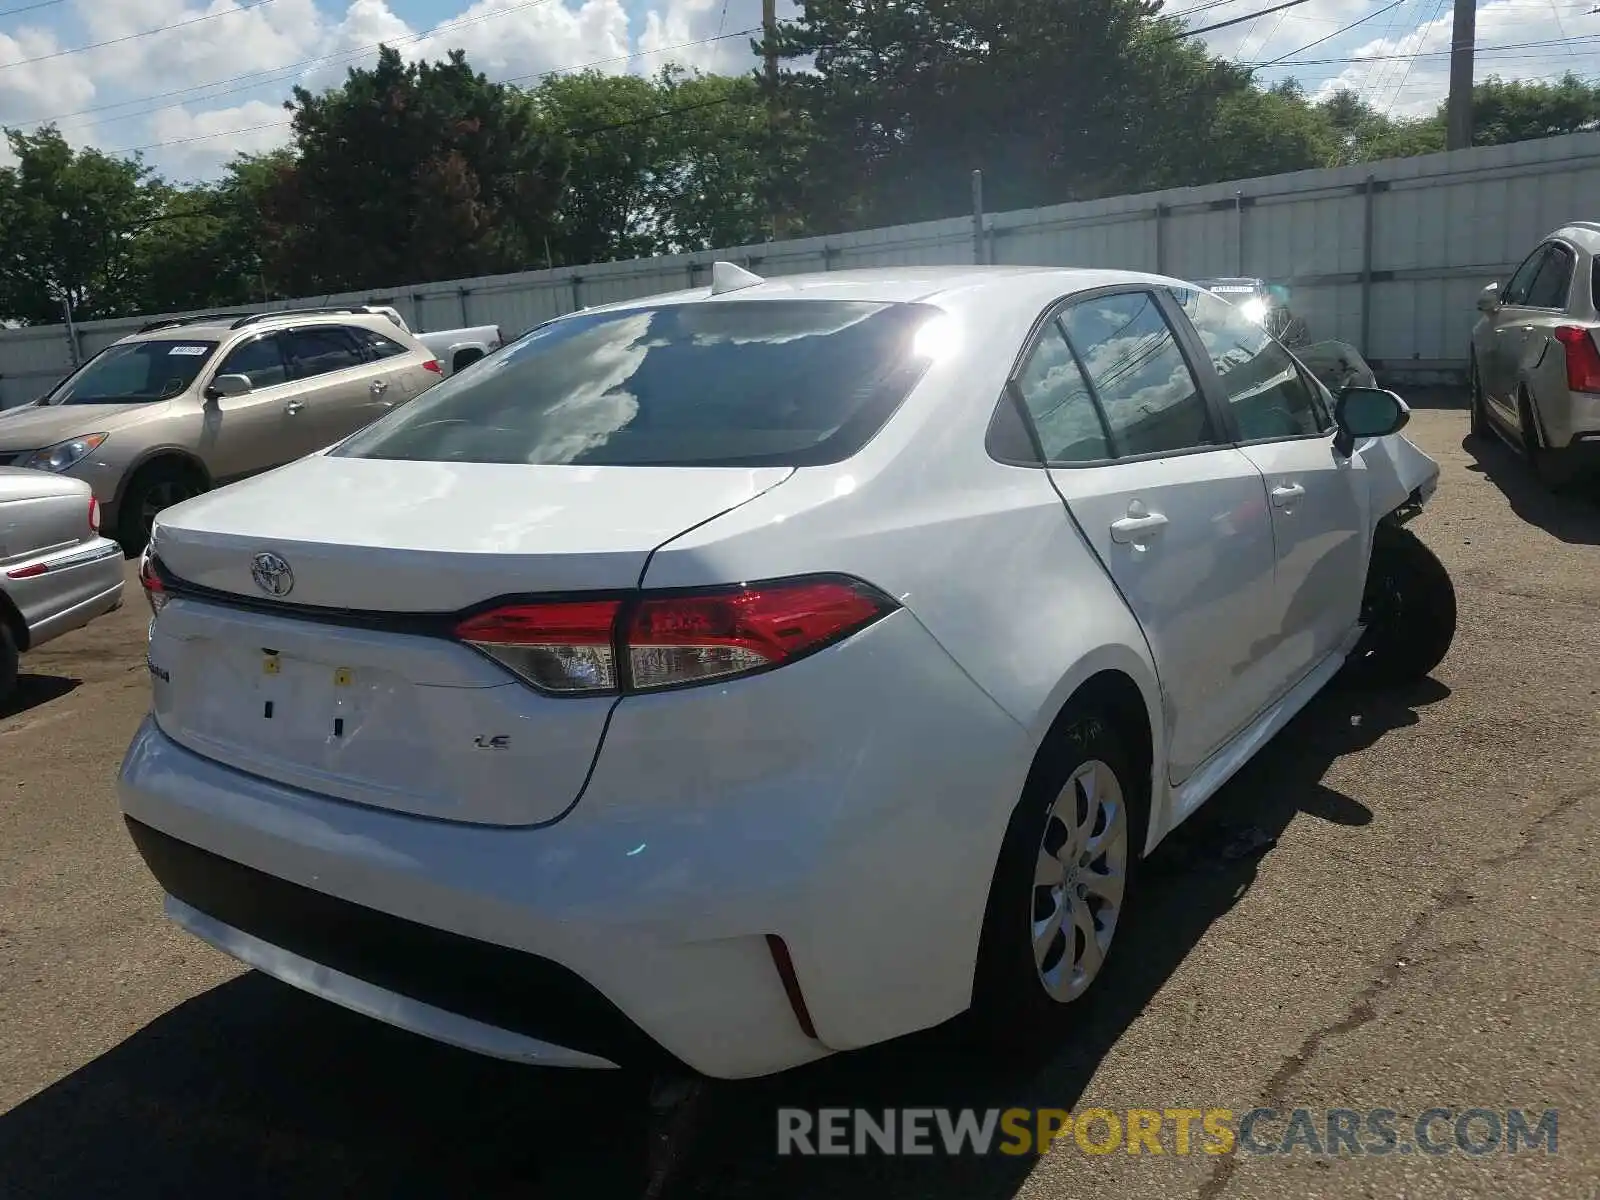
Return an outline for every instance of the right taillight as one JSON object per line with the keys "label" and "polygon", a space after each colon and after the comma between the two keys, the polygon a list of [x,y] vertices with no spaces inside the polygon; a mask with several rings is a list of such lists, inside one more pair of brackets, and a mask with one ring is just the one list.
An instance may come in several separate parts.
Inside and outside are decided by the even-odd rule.
{"label": "right taillight", "polygon": [[455,628],[456,637],[484,653],[542,691],[565,695],[649,692],[738,677],[788,664],[848,637],[897,608],[894,601],[858,580],[830,576],[787,580],[702,591],[645,594],[635,600],[557,601],[508,605],[467,618]]}
{"label": "right taillight", "polygon": [[147,550],[141,557],[138,574],[140,583],[144,591],[153,615],[159,614],[160,610],[170,598],[157,572],[153,558]]}
{"label": "right taillight", "polygon": [[1554,331],[1554,336],[1564,346],[1568,387],[1571,391],[1589,393],[1600,393],[1600,352],[1588,328],[1577,326],[1559,326]]}
{"label": "right taillight", "polygon": [[436,374],[443,375],[443,368],[437,359],[431,359],[426,361],[422,364],[423,368],[428,371]]}

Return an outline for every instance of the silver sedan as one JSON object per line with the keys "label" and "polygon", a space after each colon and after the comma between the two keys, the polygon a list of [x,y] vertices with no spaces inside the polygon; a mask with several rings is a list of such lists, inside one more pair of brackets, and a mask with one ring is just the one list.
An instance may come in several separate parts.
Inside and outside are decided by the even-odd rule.
{"label": "silver sedan", "polygon": [[4,702],[15,686],[20,655],[121,606],[123,599],[123,556],[119,545],[99,535],[99,511],[89,486],[80,480],[35,470],[0,468],[0,703]]}

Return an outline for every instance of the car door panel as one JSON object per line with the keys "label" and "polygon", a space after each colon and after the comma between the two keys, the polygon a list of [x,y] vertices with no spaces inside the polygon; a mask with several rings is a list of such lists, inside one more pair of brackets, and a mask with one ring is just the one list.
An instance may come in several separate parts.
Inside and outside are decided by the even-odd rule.
{"label": "car door panel", "polygon": [[1273,681],[1270,698],[1275,701],[1344,643],[1359,619],[1368,549],[1368,492],[1360,461],[1335,452],[1330,398],[1260,326],[1221,299],[1198,290],[1187,290],[1174,296],[1211,365],[1230,430],[1264,481],[1275,549],[1274,600],[1254,649],[1262,672]]}
{"label": "car door panel", "polygon": [[[1532,339],[1536,323],[1549,318],[1553,307],[1538,301],[1550,299],[1541,293],[1556,290],[1551,286],[1564,267],[1569,282],[1573,264],[1571,251],[1554,243],[1545,243],[1535,250],[1513,276],[1502,296],[1500,305],[1492,315],[1493,335],[1488,370],[1484,383],[1486,396],[1495,404],[1503,421],[1515,427],[1518,421],[1517,392],[1528,366],[1527,359],[1531,341],[1537,353],[1537,339]],[[1560,300],[1556,312],[1565,307],[1565,288],[1560,288]]]}
{"label": "car door panel", "polygon": [[1264,703],[1267,685],[1252,657],[1252,645],[1272,601],[1274,550],[1263,480],[1249,459],[1218,439],[1212,412],[1153,292],[1124,289],[1073,301],[1041,328],[1012,384],[1031,419],[1053,483],[1077,526],[1144,631],[1161,680],[1172,782],[1180,782],[1250,720]]}
{"label": "car door panel", "polygon": [[280,447],[294,436],[288,409],[296,393],[277,334],[268,333],[236,345],[219,361],[206,383],[224,374],[244,374],[252,380],[253,390],[238,396],[205,398],[201,418],[199,452],[213,479],[220,483],[242,478],[281,463]]}
{"label": "car door panel", "polygon": [[295,458],[314,453],[371,422],[379,393],[373,389],[376,381],[384,391],[388,387],[381,364],[368,362],[355,343],[341,327],[323,324],[292,329],[285,335],[288,353],[298,384],[305,419],[297,429]]}

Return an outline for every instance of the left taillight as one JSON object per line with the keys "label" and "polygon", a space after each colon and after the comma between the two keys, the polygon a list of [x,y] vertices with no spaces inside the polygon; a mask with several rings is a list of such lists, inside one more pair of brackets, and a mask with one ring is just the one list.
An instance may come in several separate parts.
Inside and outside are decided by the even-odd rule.
{"label": "left taillight", "polygon": [[443,368],[439,361],[435,359],[431,359],[424,362],[422,365],[424,369],[436,374],[443,375]]}
{"label": "left taillight", "polygon": [[154,559],[147,550],[141,557],[139,568],[139,580],[151,609],[153,615],[157,615],[170,597],[165,588],[156,569]]}
{"label": "left taillight", "polygon": [[558,694],[645,693],[740,677],[786,665],[843,640],[896,609],[895,602],[865,583],[844,577],[814,577],[691,592],[647,593],[630,600],[536,602],[504,606],[466,619],[456,627],[456,637],[500,663],[539,690]]}
{"label": "left taillight", "polygon": [[488,656],[540,690],[561,694],[613,692],[618,684],[615,648],[615,630],[621,602],[616,600],[536,603],[509,605],[467,618],[456,627],[454,636]]}
{"label": "left taillight", "polygon": [[98,534],[100,530],[100,509],[97,498],[91,496],[89,503],[88,519],[90,532]]}
{"label": "left taillight", "polygon": [[1570,391],[1585,393],[1600,393],[1600,354],[1589,328],[1578,326],[1560,326],[1553,331],[1556,339],[1564,346],[1568,387]]}

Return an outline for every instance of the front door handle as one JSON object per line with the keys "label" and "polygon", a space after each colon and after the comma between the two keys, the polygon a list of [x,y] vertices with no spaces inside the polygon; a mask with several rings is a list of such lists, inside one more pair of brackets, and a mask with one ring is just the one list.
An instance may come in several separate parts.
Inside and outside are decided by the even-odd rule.
{"label": "front door handle", "polygon": [[1112,523],[1110,528],[1113,541],[1122,544],[1141,543],[1155,536],[1157,532],[1168,524],[1168,519],[1161,513],[1149,513],[1141,515],[1130,515]]}
{"label": "front door handle", "polygon": [[371,392],[375,395],[381,395],[386,391],[389,385],[384,379],[373,380],[370,386]]}
{"label": "front door handle", "polygon": [[1274,504],[1279,507],[1287,507],[1305,495],[1305,490],[1303,486],[1296,483],[1282,486],[1272,489],[1271,496]]}
{"label": "front door handle", "polygon": [[304,407],[303,402],[297,399],[292,399],[285,405],[285,410],[287,414],[292,415],[298,414]]}

